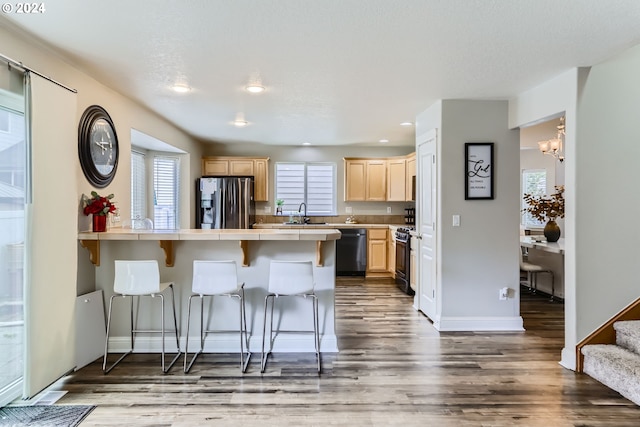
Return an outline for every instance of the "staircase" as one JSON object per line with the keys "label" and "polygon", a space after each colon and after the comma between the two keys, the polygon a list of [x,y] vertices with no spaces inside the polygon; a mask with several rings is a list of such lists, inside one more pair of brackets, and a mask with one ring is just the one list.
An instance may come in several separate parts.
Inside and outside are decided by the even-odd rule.
{"label": "staircase", "polygon": [[598,381],[619,393],[636,404],[640,406],[640,320],[629,320],[627,321],[617,321],[613,323],[616,344],[598,344],[586,345],[581,348],[582,355],[584,355],[583,371]]}

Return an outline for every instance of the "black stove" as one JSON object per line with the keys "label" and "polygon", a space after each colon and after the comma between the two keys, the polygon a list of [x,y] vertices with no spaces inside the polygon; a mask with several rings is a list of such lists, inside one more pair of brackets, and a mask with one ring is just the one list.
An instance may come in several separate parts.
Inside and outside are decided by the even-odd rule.
{"label": "black stove", "polygon": [[400,289],[409,295],[414,295],[415,293],[410,284],[410,274],[411,270],[410,261],[410,245],[411,237],[410,233],[415,230],[415,227],[400,227],[395,231],[396,243],[396,261],[395,272],[396,276],[395,280]]}

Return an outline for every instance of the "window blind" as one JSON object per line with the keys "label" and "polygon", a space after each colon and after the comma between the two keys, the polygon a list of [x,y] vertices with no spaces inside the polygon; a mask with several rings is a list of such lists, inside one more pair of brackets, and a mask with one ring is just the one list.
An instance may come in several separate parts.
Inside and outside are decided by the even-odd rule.
{"label": "window blind", "polygon": [[307,215],[330,215],[335,214],[336,207],[335,198],[335,164],[331,163],[276,163],[276,199],[284,199],[283,211],[285,215],[291,212],[298,212],[301,203],[307,203]]}
{"label": "window blind", "polygon": [[137,151],[131,151],[131,219],[142,219],[146,218],[146,179],[145,154]]}
{"label": "window blind", "polygon": [[178,176],[179,159],[177,157],[161,156],[154,156],[154,228],[159,229],[178,229],[178,189],[179,187]]}

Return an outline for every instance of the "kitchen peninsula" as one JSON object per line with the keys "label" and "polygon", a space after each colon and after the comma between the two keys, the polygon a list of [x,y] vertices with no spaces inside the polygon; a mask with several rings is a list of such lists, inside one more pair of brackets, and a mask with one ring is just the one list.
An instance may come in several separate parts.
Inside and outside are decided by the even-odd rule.
{"label": "kitchen peninsula", "polygon": [[[267,292],[270,260],[309,260],[314,262],[315,287],[319,303],[321,352],[338,352],[335,330],[335,241],[340,238],[340,231],[331,229],[258,230],[254,229],[222,230],[147,230],[113,229],[104,233],[82,232],[77,235],[80,245],[89,251],[89,259],[95,266],[96,290],[103,290],[105,302],[113,295],[114,263],[115,259],[155,259],[159,262],[161,281],[174,281],[179,322],[182,326],[181,345],[185,343],[184,330],[186,323],[188,298],[191,294],[193,260],[236,260],[239,280],[245,283],[245,288],[251,352],[259,352],[261,347],[264,298]],[[281,320],[281,330],[313,330],[313,319],[306,304],[312,302],[283,299],[278,304],[287,304],[287,314]],[[215,329],[238,330],[237,300],[229,298],[217,298],[205,310],[215,310],[215,315],[208,326]],[[127,304],[115,302],[110,347],[115,353],[124,350],[129,346]],[[313,334],[292,333],[277,337],[273,351],[298,352],[314,351]],[[205,345],[205,352],[238,352],[237,332],[235,333],[210,335]],[[141,304],[149,304],[150,308],[140,311],[137,328],[156,328],[161,304],[148,298],[141,300]],[[136,352],[160,352],[160,338],[141,335],[136,340]]]}

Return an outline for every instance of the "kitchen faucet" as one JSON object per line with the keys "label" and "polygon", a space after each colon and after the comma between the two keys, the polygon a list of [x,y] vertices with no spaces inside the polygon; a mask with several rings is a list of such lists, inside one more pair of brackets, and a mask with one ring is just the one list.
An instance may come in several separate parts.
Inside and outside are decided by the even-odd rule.
{"label": "kitchen faucet", "polygon": [[307,216],[307,206],[305,202],[302,202],[299,206],[298,213],[300,214],[302,210],[303,205],[304,207],[304,211],[302,220],[305,224],[309,222],[309,218]]}

